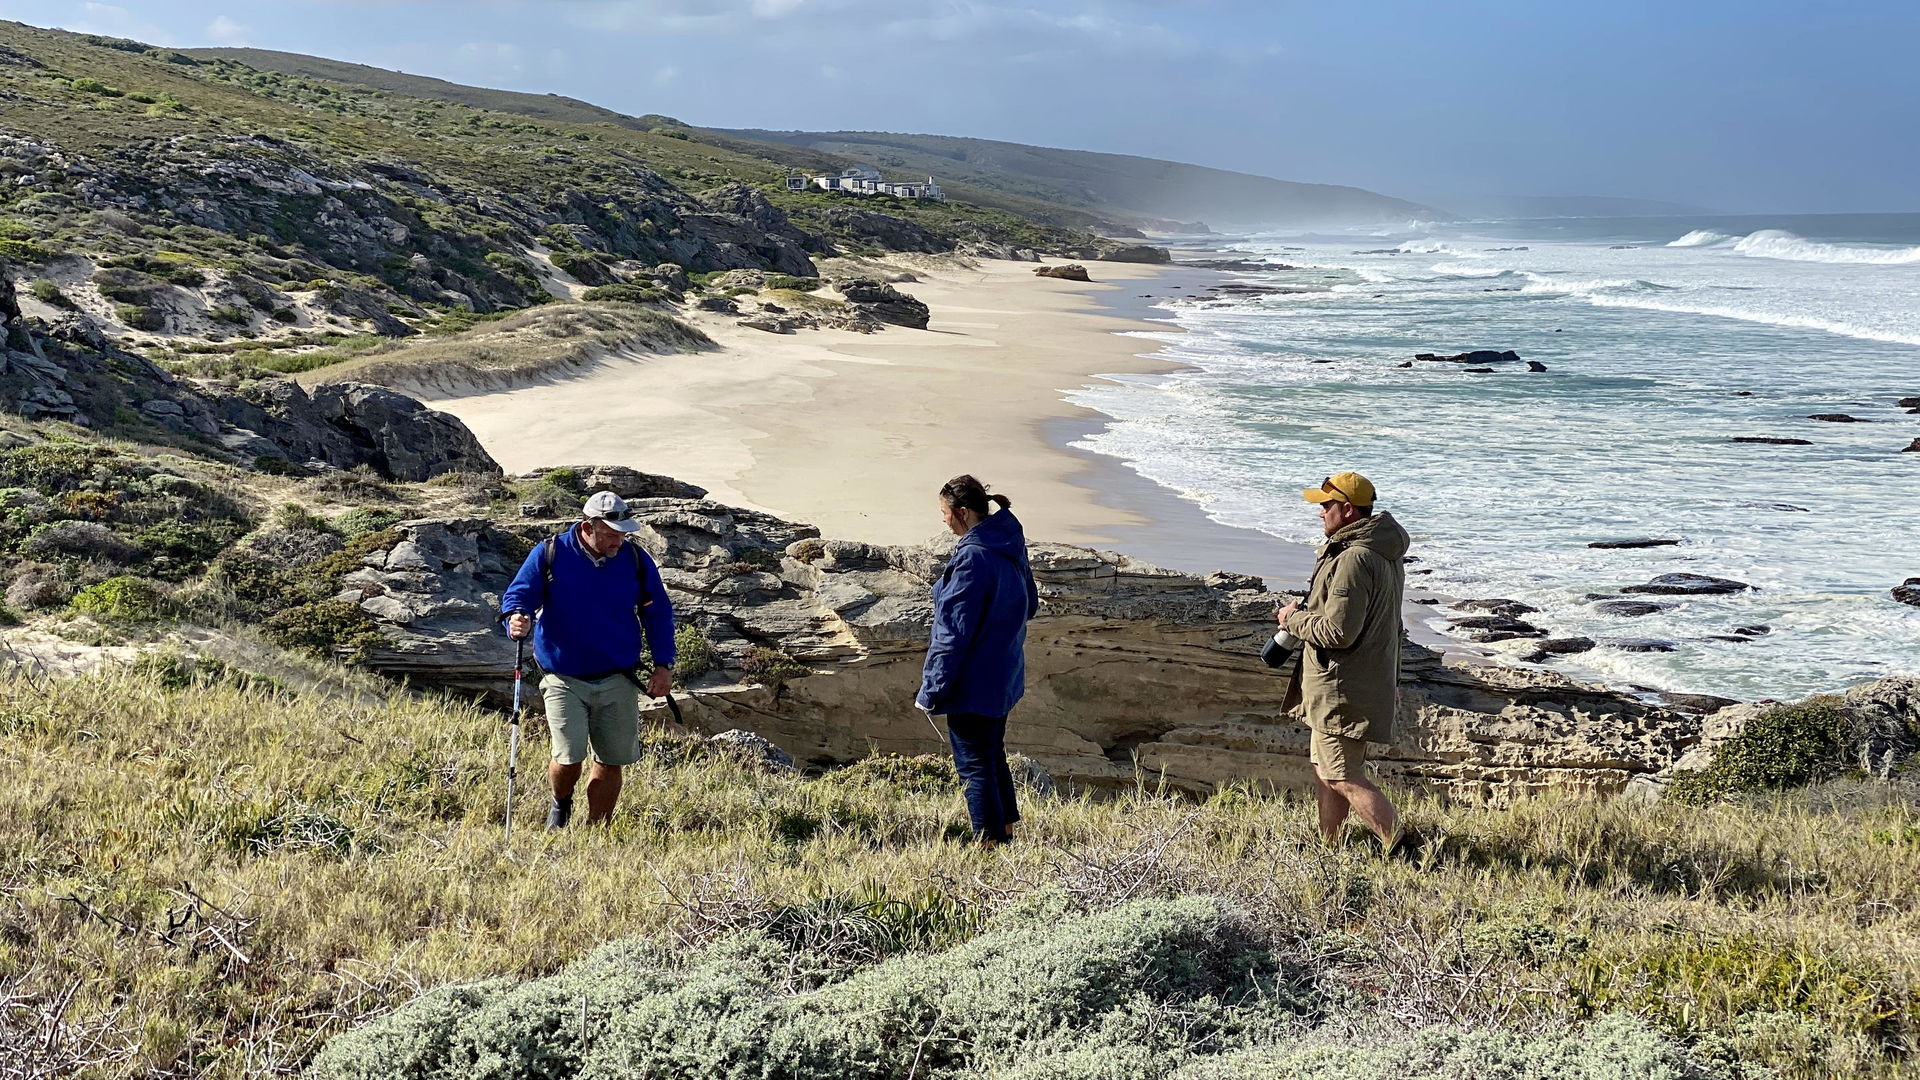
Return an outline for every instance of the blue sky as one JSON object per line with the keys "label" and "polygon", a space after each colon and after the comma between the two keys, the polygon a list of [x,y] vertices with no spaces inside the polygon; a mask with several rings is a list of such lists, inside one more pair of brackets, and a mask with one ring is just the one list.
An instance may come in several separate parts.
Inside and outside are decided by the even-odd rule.
{"label": "blue sky", "polygon": [[1662,2],[1271,2],[1071,0],[1044,3],[887,0],[327,0],[77,3],[66,0],[0,0],[0,17],[178,46],[236,44],[315,54],[481,85],[570,95],[628,113],[660,112],[709,126],[932,132],[1162,157],[1298,180],[1345,183],[1443,205],[1450,194],[1605,195],[1673,200],[1742,212],[1920,210],[1920,56],[1920,5],[1906,0],[1800,3],[1669,0]]}

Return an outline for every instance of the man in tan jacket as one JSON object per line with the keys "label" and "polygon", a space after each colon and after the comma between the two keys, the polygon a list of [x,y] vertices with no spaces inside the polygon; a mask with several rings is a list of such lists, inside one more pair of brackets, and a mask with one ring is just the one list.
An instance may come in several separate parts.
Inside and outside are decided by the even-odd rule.
{"label": "man in tan jacket", "polygon": [[1409,545],[1409,534],[1387,513],[1374,513],[1375,492],[1372,483],[1358,473],[1344,472],[1328,477],[1319,488],[1303,491],[1306,501],[1318,504],[1326,541],[1317,559],[1305,602],[1288,605],[1277,613],[1280,625],[1301,641],[1299,668],[1285,695],[1283,709],[1302,708],[1310,731],[1310,755],[1317,777],[1316,795],[1320,828],[1329,842],[1335,842],[1350,811],[1357,812],[1390,852],[1400,836],[1397,814],[1391,802],[1364,774],[1366,745],[1391,742],[1398,692],[1404,575],[1403,560]]}

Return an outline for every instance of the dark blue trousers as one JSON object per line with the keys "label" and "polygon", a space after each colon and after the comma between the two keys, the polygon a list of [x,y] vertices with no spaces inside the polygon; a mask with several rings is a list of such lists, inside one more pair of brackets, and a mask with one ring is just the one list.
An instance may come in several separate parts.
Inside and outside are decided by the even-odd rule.
{"label": "dark blue trousers", "polygon": [[956,771],[964,784],[966,801],[975,835],[995,842],[1011,840],[1009,826],[1021,819],[1015,801],[1014,786],[1004,749],[1006,717],[990,717],[971,714],[948,714],[946,718]]}

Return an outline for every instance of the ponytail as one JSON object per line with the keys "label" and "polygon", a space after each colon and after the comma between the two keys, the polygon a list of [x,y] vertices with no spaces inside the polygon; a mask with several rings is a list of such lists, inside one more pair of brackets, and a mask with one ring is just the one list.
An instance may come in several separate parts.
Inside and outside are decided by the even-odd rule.
{"label": "ponytail", "polygon": [[989,502],[996,504],[1002,509],[1011,509],[1011,499],[1003,494],[988,494],[986,487],[971,475],[961,475],[950,480],[940,488],[939,496],[949,508],[971,511],[983,518],[990,513]]}

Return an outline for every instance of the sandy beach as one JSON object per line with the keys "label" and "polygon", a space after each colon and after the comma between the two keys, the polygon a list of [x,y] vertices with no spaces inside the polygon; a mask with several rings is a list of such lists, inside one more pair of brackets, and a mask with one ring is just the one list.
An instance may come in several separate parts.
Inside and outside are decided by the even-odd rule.
{"label": "sandy beach", "polygon": [[[1063,393],[1107,373],[1168,371],[1170,364],[1146,357],[1153,343],[1116,333],[1155,325],[1097,310],[1103,299],[1137,301],[1167,269],[1137,264],[1095,263],[1091,283],[1038,278],[1029,263],[984,261],[914,269],[921,280],[896,286],[928,304],[933,315],[927,331],[890,327],[871,335],[829,329],[778,335],[735,325],[733,317],[698,312],[691,319],[721,347],[692,355],[609,355],[580,375],[505,391],[431,401],[462,418],[509,471],[568,463],[620,463],[698,483],[719,500],[818,524],[826,534],[886,543],[918,543],[938,531],[932,496],[944,479],[968,471],[1011,497],[1033,538],[1110,547],[1176,526],[1220,530],[1208,550],[1266,539],[1213,525],[1197,510],[1114,463],[1068,447],[1065,433],[1099,422],[1100,415],[1061,400]],[[1299,567],[1299,548],[1265,541],[1287,551],[1286,568]],[[1249,552],[1236,570],[1260,561]]]}

